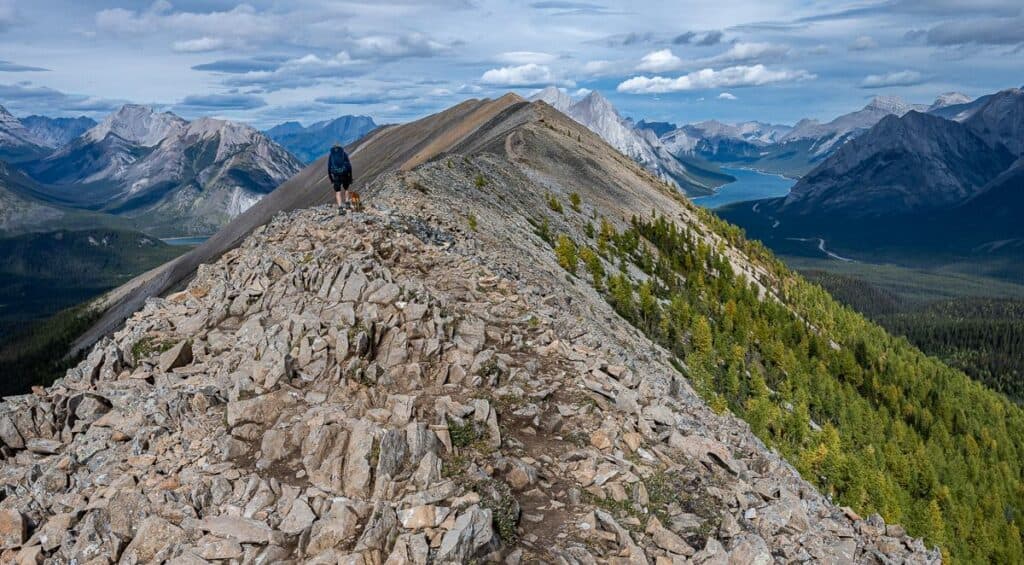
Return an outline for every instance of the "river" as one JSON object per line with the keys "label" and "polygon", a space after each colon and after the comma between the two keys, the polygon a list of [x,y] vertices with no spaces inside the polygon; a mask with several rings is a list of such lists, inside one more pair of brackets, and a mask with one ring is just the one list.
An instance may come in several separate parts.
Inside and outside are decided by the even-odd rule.
{"label": "river", "polygon": [[721,167],[721,171],[735,177],[737,181],[721,186],[714,195],[693,198],[692,201],[697,205],[712,209],[738,202],[785,196],[789,191],[796,181],[782,176],[770,173],[765,173],[749,169],[738,169]]}

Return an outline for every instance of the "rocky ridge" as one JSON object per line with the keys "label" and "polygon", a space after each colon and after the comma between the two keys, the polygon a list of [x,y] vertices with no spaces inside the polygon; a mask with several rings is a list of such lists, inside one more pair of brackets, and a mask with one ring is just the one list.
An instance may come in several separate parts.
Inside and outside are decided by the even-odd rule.
{"label": "rocky ridge", "polygon": [[[342,218],[318,203],[331,197],[320,167],[307,168],[205,245],[240,237],[203,261],[183,291],[149,300],[60,382],[0,404],[0,481],[7,495],[0,502],[0,561],[225,563],[457,563],[486,561],[580,563],[938,562],[939,555],[876,516],[863,519],[830,503],[732,415],[714,413],[690,388],[685,367],[623,320],[590,284],[566,274],[536,223],[582,241],[586,227],[599,216],[623,230],[632,215],[661,209],[675,221],[699,228],[699,214],[676,192],[577,123],[547,106],[508,96],[494,101],[470,101],[422,121],[380,131],[351,149],[352,160],[364,172],[359,188],[372,209]],[[724,250],[731,263],[753,282],[769,280],[734,249]],[[694,229],[710,245],[725,246],[712,232]],[[288,211],[245,227],[272,207]],[[569,201],[579,202],[559,213],[551,210],[552,200]],[[156,281],[174,279],[168,269]]]}
{"label": "rocky ridge", "polygon": [[5,401],[0,409],[5,497],[0,504],[0,542],[3,562],[170,563],[463,563],[473,559],[574,563],[762,563],[800,560],[929,562],[938,559],[900,529],[833,507],[733,419],[716,415],[703,405],[657,349],[633,331],[595,327],[603,305],[584,318],[572,305],[584,288],[560,288],[546,275],[550,258],[512,278],[486,243],[438,214],[376,211],[340,219],[327,207],[282,215],[212,265],[203,266],[186,290],[149,303],[54,386]]}

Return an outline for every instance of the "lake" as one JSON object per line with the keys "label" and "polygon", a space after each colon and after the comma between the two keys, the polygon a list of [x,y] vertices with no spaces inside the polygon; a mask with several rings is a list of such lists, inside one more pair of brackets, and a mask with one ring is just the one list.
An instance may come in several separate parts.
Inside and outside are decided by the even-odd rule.
{"label": "lake", "polygon": [[201,244],[207,240],[211,236],[193,236],[189,237],[178,237],[161,239],[161,241],[169,245],[176,246],[196,246]]}
{"label": "lake", "polygon": [[700,206],[712,209],[738,202],[785,196],[797,181],[775,174],[758,172],[754,170],[726,168],[722,167],[721,171],[735,177],[737,181],[721,186],[714,195],[698,197],[691,200]]}

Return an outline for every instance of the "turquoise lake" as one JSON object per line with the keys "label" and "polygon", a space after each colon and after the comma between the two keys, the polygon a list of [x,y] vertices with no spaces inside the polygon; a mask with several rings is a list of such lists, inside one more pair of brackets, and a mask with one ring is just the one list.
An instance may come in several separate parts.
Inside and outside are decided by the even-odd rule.
{"label": "turquoise lake", "polygon": [[714,195],[692,198],[693,202],[699,206],[714,209],[731,203],[785,196],[797,181],[782,176],[769,173],[764,173],[748,169],[735,169],[722,167],[721,171],[735,177],[736,181],[720,187]]}

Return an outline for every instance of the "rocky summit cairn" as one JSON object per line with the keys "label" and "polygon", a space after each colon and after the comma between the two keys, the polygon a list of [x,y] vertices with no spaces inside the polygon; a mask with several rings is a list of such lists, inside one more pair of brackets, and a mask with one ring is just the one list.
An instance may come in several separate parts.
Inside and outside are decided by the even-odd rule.
{"label": "rocky summit cairn", "polygon": [[367,211],[340,217],[327,205],[281,213],[214,261],[200,267],[183,291],[151,299],[55,384],[0,403],[0,486],[0,563],[320,563],[325,564],[524,563],[737,564],[783,562],[934,563],[940,555],[876,516],[863,519],[832,504],[729,414],[715,414],[695,393],[666,353],[619,317],[591,286],[568,275],[530,222],[561,194],[559,161],[548,167],[541,159],[554,144],[587,145],[585,167],[614,166],[623,176],[595,175],[593,185],[610,178],[625,192],[583,191],[583,203],[553,220],[552,228],[570,231],[569,213],[585,219],[596,202],[620,226],[625,205],[648,210],[655,205],[695,222],[668,188],[659,193],[635,165],[545,106],[521,106],[505,116],[519,128],[493,139],[469,138],[482,147],[382,175],[363,190],[372,206]]}

